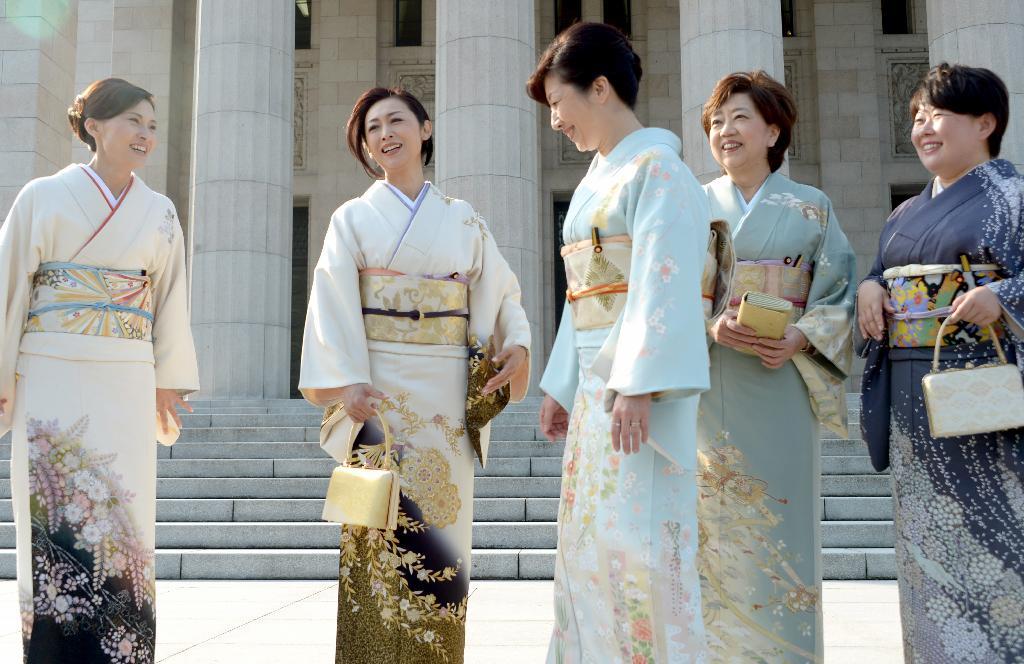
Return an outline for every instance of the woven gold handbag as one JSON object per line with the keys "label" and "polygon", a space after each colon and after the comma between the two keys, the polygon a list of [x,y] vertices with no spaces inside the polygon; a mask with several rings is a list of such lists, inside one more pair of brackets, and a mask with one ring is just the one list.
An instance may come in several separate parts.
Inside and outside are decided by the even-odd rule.
{"label": "woven gold handbag", "polygon": [[939,326],[931,371],[922,380],[925,403],[932,437],[937,438],[974,435],[1024,427],[1024,383],[1016,365],[1009,364],[993,328],[988,326],[1001,363],[976,367],[970,364],[961,369],[939,370],[940,343],[949,317]]}
{"label": "woven gold handbag", "polygon": [[[378,412],[379,430],[368,422],[353,426],[349,438],[349,454],[341,465],[335,468],[331,477],[322,514],[322,520],[349,525],[390,530],[396,529],[400,496],[400,474],[392,468],[391,453],[393,439],[385,418]],[[381,469],[351,465],[351,453],[357,443],[363,446],[379,444],[381,433],[384,444]]]}

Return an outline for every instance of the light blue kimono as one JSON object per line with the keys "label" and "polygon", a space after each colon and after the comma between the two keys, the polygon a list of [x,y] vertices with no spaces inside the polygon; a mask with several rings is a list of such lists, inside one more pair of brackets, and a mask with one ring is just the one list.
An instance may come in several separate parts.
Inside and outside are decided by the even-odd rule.
{"label": "light blue kimono", "polygon": [[[699,394],[710,386],[700,283],[708,237],[709,208],[704,192],[679,157],[680,139],[662,129],[641,129],[627,136],[605,157],[597,156],[574,194],[565,223],[563,241],[567,245],[592,238],[592,227],[605,237],[628,235],[632,240],[631,270],[624,308],[613,326],[578,331],[568,304],[540,387],[571,412],[564,459],[555,580],[556,621],[548,662],[692,662],[704,657],[705,644],[696,561],[696,423]],[[639,395],[656,393],[649,420],[652,444],[644,445],[638,454],[624,455],[612,451],[609,410],[616,394]]]}

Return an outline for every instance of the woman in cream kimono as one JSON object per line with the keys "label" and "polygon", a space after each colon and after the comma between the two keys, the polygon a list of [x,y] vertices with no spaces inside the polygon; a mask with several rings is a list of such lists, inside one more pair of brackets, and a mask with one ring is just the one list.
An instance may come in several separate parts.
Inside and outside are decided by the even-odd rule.
{"label": "woman in cream kimono", "polygon": [[[788,148],[796,111],[788,90],[762,72],[732,74],[720,80],[704,108],[703,123],[714,155],[727,174],[706,186],[713,216],[730,223],[737,261],[730,309],[710,325],[711,389],[701,397],[698,435],[702,593],[709,646],[714,662],[821,662],[823,657],[821,600],[819,423],[845,436],[845,400],[843,381],[851,365],[851,321],[855,283],[855,257],[833,213],[829,199],[819,190],[794,182],[778,172]],[[738,324],[735,313],[741,298],[748,291],[765,292],[793,303],[792,321],[780,341],[758,338],[752,330]]]}
{"label": "woman in cream kimono", "polygon": [[[12,427],[11,482],[17,537],[17,560],[26,662],[153,663],[155,642],[155,510],[157,417],[175,431],[180,422],[175,411],[181,395],[198,388],[198,375],[189,324],[182,233],[171,200],[149,189],[131,170],[142,167],[156,143],[153,99],[147,92],[116,78],[93,83],[68,110],[72,127],[96,155],[89,165],[72,165],[51,176],[32,181],[21,190],[0,232],[0,373],[1,434]],[[171,443],[175,436],[164,431],[161,440]]]}
{"label": "woman in cream kimono", "polygon": [[[401,497],[397,530],[342,527],[337,643],[338,663],[462,663],[471,553],[474,455],[486,464],[488,434],[466,425],[468,346],[474,340],[486,347],[493,336],[496,362],[504,367],[482,390],[489,394],[511,381],[511,400],[521,400],[527,387],[530,334],[516,278],[499,251],[488,226],[468,203],[447,197],[423,178],[423,166],[431,156],[430,122],[421,103],[405,90],[376,88],[365,93],[356,104],[348,124],[349,147],[370,175],[379,177],[365,153],[381,166],[384,175],[361,196],[342,205],[333,216],[314,278],[305,331],[300,386],[307,399],[322,406],[340,404],[351,421],[375,428],[375,413],[385,418],[395,438],[394,458],[400,467]],[[379,466],[384,445],[370,441],[350,451],[346,446],[325,450],[339,460]]]}
{"label": "woman in cream kimono", "polygon": [[582,150],[599,151],[574,194],[563,231],[568,301],[541,387],[547,393],[541,412],[542,431],[552,440],[566,436],[555,574],[555,625],[547,656],[551,664],[703,662],[705,648],[695,556],[697,547],[695,436],[698,394],[709,386],[700,287],[709,220],[706,196],[679,157],[681,141],[669,131],[642,127],[633,113],[641,73],[639,60],[623,33],[605,24],[579,23],[559,35],[544,54],[527,88],[532,98],[550,107],[552,128],[565,133]]}

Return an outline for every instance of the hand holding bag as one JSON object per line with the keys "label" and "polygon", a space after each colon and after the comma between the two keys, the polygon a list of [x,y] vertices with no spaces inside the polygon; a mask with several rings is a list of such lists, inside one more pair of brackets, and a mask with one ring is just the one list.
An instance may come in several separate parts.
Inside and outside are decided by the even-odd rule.
{"label": "hand holding bag", "polygon": [[1024,427],[1024,383],[1016,365],[1009,364],[994,329],[988,326],[1001,363],[975,367],[970,363],[962,369],[939,370],[940,344],[945,328],[950,319],[946,318],[938,329],[931,372],[921,380],[931,433],[934,438],[966,436]]}
{"label": "hand holding bag", "polygon": [[[348,443],[349,452],[345,461],[332,472],[322,514],[322,520],[348,525],[390,530],[396,529],[400,496],[400,477],[398,472],[392,468],[391,453],[393,439],[385,418],[378,412],[379,430],[368,422],[361,425],[355,424],[349,428]],[[379,444],[381,433],[383,440],[382,468],[351,466],[351,454],[357,443],[364,446]],[[344,421],[352,422],[341,407],[325,420],[321,428],[321,438],[330,437],[335,428],[346,429],[340,424]]]}
{"label": "hand holding bag", "polygon": [[776,340],[782,339],[791,318],[793,305],[787,300],[764,293],[748,291],[742,297],[737,316],[738,323],[754,330],[758,337]]}

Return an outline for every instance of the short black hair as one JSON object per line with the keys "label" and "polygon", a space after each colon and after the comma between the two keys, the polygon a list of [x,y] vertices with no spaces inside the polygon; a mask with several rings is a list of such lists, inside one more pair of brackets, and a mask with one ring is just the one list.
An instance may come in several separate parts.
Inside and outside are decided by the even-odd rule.
{"label": "short black hair", "polygon": [[605,76],[618,97],[631,108],[635,108],[642,74],[641,59],[634,49],[629,39],[622,31],[608,24],[589,22],[579,22],[562,31],[545,50],[535,70],[527,82],[527,94],[538,103],[548,106],[543,82],[549,73],[553,73],[580,90],[586,90],[598,77]]}
{"label": "short black hair", "polygon": [[1009,117],[1009,95],[1006,85],[998,75],[986,68],[971,67],[943,62],[930,70],[921,81],[910,100],[910,113],[913,118],[922,106],[930,106],[959,114],[980,117],[988,112],[993,114],[996,124],[995,128],[988,138],[989,155],[994,158],[999,155],[1002,140],[1008,125]]}

